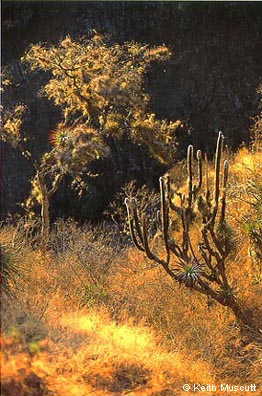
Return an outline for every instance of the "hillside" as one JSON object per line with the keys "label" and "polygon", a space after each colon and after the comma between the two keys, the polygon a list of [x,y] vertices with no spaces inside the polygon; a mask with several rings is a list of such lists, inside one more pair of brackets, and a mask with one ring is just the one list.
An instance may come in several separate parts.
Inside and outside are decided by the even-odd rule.
{"label": "hillside", "polygon": [[[21,223],[16,226],[4,226],[1,231],[2,256],[5,269],[2,320],[2,396],[78,395],[113,396],[121,395],[150,396],[192,395],[196,392],[183,392],[183,384],[200,384],[213,395],[225,395],[225,391],[220,391],[221,383],[236,386],[234,395],[244,395],[239,386],[255,384],[252,394],[259,396],[262,392],[262,360],[261,337],[240,334],[238,325],[230,310],[188,288],[175,283],[163,270],[130,245],[123,244],[113,229],[109,229],[105,224],[96,229],[90,225],[80,226],[72,221],[59,221],[53,227],[48,251],[44,253],[39,250],[39,235],[33,231],[31,223]],[[261,279],[261,246],[252,244],[252,231],[261,229],[261,180],[262,157],[261,150],[252,151],[244,148],[235,155],[224,154],[230,161],[230,184],[228,192],[228,220],[234,232],[234,246],[227,262],[227,275],[237,291],[238,298],[254,312],[257,325],[261,328],[261,302],[262,296]],[[217,387],[215,392],[206,387],[211,384]],[[257,257],[250,252],[256,245]],[[181,190],[186,189],[181,180]],[[163,249],[159,243],[158,254]],[[183,162],[180,169],[183,175]]]}

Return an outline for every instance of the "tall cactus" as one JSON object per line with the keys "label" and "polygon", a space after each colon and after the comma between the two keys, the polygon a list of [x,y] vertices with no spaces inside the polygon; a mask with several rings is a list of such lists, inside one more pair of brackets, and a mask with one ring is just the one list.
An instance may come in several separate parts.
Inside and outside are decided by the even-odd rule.
{"label": "tall cactus", "polygon": [[[187,159],[187,193],[183,194],[176,192],[172,196],[169,176],[160,177],[160,192],[161,206],[159,226],[162,236],[165,254],[160,256],[154,251],[148,238],[147,225],[147,218],[143,212],[140,217],[136,200],[126,198],[125,202],[127,209],[130,233],[135,246],[146,254],[148,258],[163,266],[166,272],[177,282],[215,300],[219,303],[232,309],[239,323],[244,326],[252,327],[252,323],[236,299],[233,289],[228,280],[226,269],[226,261],[230,251],[230,237],[229,228],[226,221],[226,194],[229,172],[229,164],[226,160],[222,167],[223,147],[224,136],[220,131],[218,138],[215,157],[215,169],[213,195],[209,189],[210,185],[206,160],[206,188],[203,192],[203,157],[201,151],[197,150],[197,179],[195,184],[193,169],[193,146],[188,146]],[[170,230],[171,219],[170,214],[171,210],[179,220],[181,227],[182,237],[175,239]],[[193,219],[200,217],[201,224],[198,243],[193,245],[191,241]],[[178,195],[180,199],[180,205],[174,204],[174,195]]]}

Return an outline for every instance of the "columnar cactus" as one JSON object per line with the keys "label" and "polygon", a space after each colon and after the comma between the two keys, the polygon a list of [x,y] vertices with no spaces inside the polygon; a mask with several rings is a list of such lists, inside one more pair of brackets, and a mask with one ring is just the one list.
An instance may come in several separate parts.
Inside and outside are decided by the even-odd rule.
{"label": "columnar cactus", "polygon": [[[134,245],[140,250],[144,252],[148,258],[163,266],[166,272],[176,281],[183,285],[214,299],[219,303],[232,309],[238,321],[245,325],[251,326],[249,321],[236,299],[232,288],[229,283],[226,270],[226,260],[230,251],[230,229],[226,220],[226,194],[229,170],[229,164],[227,160],[222,163],[224,137],[221,131],[218,136],[215,159],[215,170],[213,195],[209,189],[210,185],[206,160],[206,190],[203,192],[203,158],[200,150],[197,151],[197,180],[194,184],[193,165],[193,146],[188,146],[187,159],[187,193],[184,194],[171,190],[170,180],[169,176],[160,177],[160,188],[161,208],[159,226],[163,241],[165,254],[161,256],[154,252],[148,239],[147,220],[144,213],[139,213],[138,205],[135,199],[124,199],[127,209],[130,232]],[[170,229],[171,220],[170,211],[176,214],[181,226],[181,238],[174,239]],[[191,243],[192,225],[196,216],[201,222],[200,235],[197,245]],[[180,205],[174,202],[174,196],[180,196]]]}

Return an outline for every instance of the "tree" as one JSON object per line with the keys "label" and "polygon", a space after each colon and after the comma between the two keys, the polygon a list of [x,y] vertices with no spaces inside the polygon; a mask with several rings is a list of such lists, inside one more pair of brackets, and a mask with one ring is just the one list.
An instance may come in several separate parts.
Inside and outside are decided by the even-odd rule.
{"label": "tree", "polygon": [[32,186],[32,191],[25,205],[29,209],[36,200],[41,207],[41,246],[42,250],[46,249],[49,237],[50,223],[49,208],[51,199],[63,178],[66,174],[70,174],[74,176],[74,183],[78,175],[87,171],[90,163],[104,156],[108,155],[109,151],[95,131],[82,124],[79,124],[73,128],[67,128],[63,125],[59,124],[57,130],[52,133],[50,139],[54,143],[54,147],[44,153],[40,159],[35,159],[33,155],[26,146],[26,140],[21,131],[21,127],[23,120],[23,116],[26,109],[24,105],[18,105],[11,111],[4,113],[3,118],[2,140],[6,142],[19,151],[26,159],[30,161],[34,169],[35,173],[31,182]]}
{"label": "tree", "polygon": [[166,46],[152,47],[132,42],[127,42],[121,45],[116,43],[111,44],[102,36],[96,34],[89,40],[82,39],[76,43],[69,35],[56,46],[40,44],[32,45],[21,59],[28,64],[30,71],[40,70],[51,73],[51,78],[40,92],[61,108],[64,125],[69,126],[79,121],[95,129],[105,142],[113,144],[126,137],[139,145],[146,145],[153,156],[163,163],[168,163],[173,160],[176,149],[176,131],[181,125],[181,121],[171,122],[157,119],[155,114],[149,111],[150,96],[145,93],[144,80],[151,62],[167,60],[172,55]]}
{"label": "tree", "polygon": [[27,203],[29,207],[35,200],[41,205],[42,233],[43,247],[47,244],[50,226],[49,211],[50,200],[64,176],[70,174],[74,183],[78,183],[80,189],[85,187],[84,178],[92,161],[108,155],[111,147],[116,147],[121,139],[126,138],[138,145],[145,145],[160,162],[168,163],[172,160],[176,150],[176,132],[182,122],[169,122],[157,119],[155,114],[148,112],[150,98],[145,92],[143,84],[146,72],[153,61],[167,60],[171,54],[166,46],[151,47],[137,43],[111,44],[96,33],[90,40],[73,41],[69,35],[56,46],[40,44],[31,45],[21,60],[27,63],[31,72],[44,71],[52,75],[40,92],[61,108],[62,120],[50,134],[50,141],[53,146],[38,160],[34,159],[32,154],[25,146],[21,131],[22,116],[25,109],[24,105],[19,105],[12,111],[5,114],[3,139],[21,152],[32,164],[35,170],[35,175],[32,181],[32,191]]}
{"label": "tree", "polygon": [[[227,265],[227,259],[233,247],[232,231],[226,219],[227,199],[226,193],[228,181],[229,165],[227,160],[221,167],[223,148],[223,136],[220,131],[217,143],[215,162],[214,190],[210,191],[210,184],[208,174],[208,168],[206,163],[206,176],[205,189],[203,189],[203,168],[201,151],[197,150],[197,159],[198,179],[194,183],[193,170],[193,146],[188,146],[187,165],[187,192],[183,193],[171,188],[169,176],[160,178],[161,211],[159,215],[159,227],[164,245],[164,253],[158,254],[153,251],[148,236],[148,219],[145,213],[141,213],[135,198],[125,200],[128,215],[129,227],[133,242],[137,249],[144,252],[149,259],[162,266],[168,275],[176,282],[200,293],[231,309],[242,329],[248,328],[258,332],[257,325],[252,314],[245,309],[236,297],[234,288],[228,276]],[[170,231],[172,222],[177,222],[178,233],[174,236],[174,231]],[[196,222],[198,231],[193,227]],[[194,243],[191,241],[194,234]]]}

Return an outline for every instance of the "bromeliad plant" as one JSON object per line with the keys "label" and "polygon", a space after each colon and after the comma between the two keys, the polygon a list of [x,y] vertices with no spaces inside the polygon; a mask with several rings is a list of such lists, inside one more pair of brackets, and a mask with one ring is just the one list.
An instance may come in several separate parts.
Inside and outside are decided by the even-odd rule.
{"label": "bromeliad plant", "polygon": [[[144,213],[140,213],[136,199],[124,199],[127,209],[130,232],[133,242],[137,249],[144,252],[149,259],[161,265],[167,273],[173,280],[206,296],[231,309],[242,329],[256,327],[251,317],[236,298],[233,288],[229,281],[227,273],[227,259],[232,247],[232,233],[226,219],[227,198],[226,194],[229,171],[229,164],[227,160],[222,165],[223,143],[224,137],[220,131],[218,138],[215,159],[215,171],[213,192],[211,194],[207,163],[205,174],[206,182],[203,184],[203,160],[201,151],[197,151],[197,165],[198,173],[197,182],[195,182],[193,172],[194,163],[193,158],[193,146],[188,146],[187,161],[187,193],[181,193],[171,188],[169,175],[160,178],[161,211],[159,213],[159,228],[164,244],[164,257],[154,252],[148,237],[148,219]],[[201,224],[197,244],[192,242],[193,223],[199,219]],[[171,228],[174,217],[181,230],[180,237],[174,238],[174,233]],[[172,212],[175,216],[170,218]]]}

